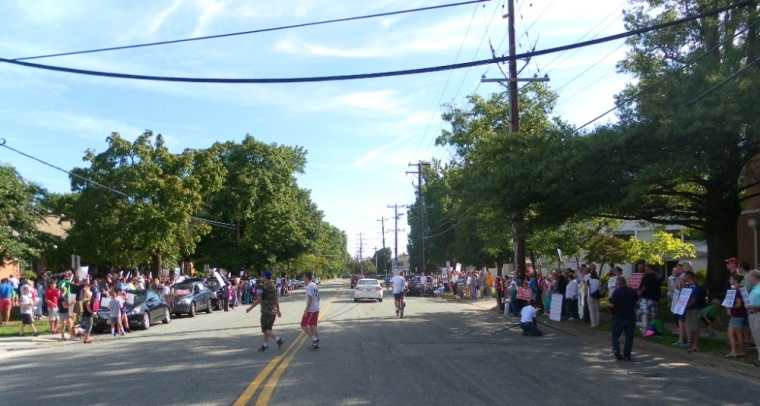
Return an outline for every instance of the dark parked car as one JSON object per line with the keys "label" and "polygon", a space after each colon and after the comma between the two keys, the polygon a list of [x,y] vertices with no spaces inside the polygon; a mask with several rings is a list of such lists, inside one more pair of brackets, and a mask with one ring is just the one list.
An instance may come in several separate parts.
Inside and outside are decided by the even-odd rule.
{"label": "dark parked car", "polygon": [[[153,324],[160,322],[164,324],[169,324],[171,320],[171,315],[169,310],[169,306],[155,291],[147,290],[126,291],[135,296],[134,304],[126,304],[126,311],[130,326],[138,326],[142,329],[147,330]],[[102,331],[110,328],[110,308],[101,308],[95,315],[93,321],[93,329],[96,331]]]}
{"label": "dark parked car", "polygon": [[197,310],[204,310],[208,313],[213,312],[212,297],[212,291],[208,289],[204,283],[199,281],[184,281],[171,287],[174,297],[172,313],[176,315],[186,314],[190,317],[195,317]]}
{"label": "dark parked car", "polygon": [[[211,298],[211,302],[212,306],[217,310],[223,310],[223,304],[221,292],[222,286],[215,278],[210,278],[205,282],[205,286],[212,292]],[[228,279],[224,278],[222,279],[228,284]]]}

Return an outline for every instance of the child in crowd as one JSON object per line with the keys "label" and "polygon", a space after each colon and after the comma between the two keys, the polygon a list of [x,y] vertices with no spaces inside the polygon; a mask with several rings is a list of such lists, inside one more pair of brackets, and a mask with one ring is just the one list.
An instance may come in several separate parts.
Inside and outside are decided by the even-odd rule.
{"label": "child in crowd", "polygon": [[713,330],[713,323],[716,322],[720,325],[720,321],[716,315],[716,310],[722,305],[719,299],[714,299],[711,301],[711,305],[706,307],[700,311],[700,320],[707,326],[708,330],[708,337],[715,338],[716,336]]}
{"label": "child in crowd", "polygon": [[111,291],[109,295],[111,299],[109,303],[109,314],[111,329],[111,335],[115,337],[117,333],[123,336],[125,335],[121,322],[121,300],[118,299],[115,292]]}

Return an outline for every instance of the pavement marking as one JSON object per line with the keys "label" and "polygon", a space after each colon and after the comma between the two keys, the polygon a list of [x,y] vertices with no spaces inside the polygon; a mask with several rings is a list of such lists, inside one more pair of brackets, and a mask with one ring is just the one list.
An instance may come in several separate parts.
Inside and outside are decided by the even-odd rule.
{"label": "pavement marking", "polygon": [[[232,406],[246,406],[261,385],[279,364],[281,368],[278,368],[264,387],[257,401],[256,405],[267,405],[275,387],[281,375],[293,359],[290,352],[295,353],[300,345],[302,345],[308,336],[302,331],[289,347],[282,354],[275,357],[255,378]],[[339,288],[334,296],[326,306],[320,312],[320,321],[335,301],[341,294],[343,288]]]}

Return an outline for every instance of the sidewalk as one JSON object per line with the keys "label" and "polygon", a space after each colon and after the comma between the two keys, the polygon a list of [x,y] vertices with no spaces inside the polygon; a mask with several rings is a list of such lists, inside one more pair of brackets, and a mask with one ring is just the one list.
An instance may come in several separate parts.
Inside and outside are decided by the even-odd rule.
{"label": "sidewalk", "polygon": [[36,337],[32,336],[20,337],[22,336],[10,337],[0,337],[0,353],[5,352],[19,351],[39,349],[79,343],[81,344],[82,340],[72,341],[62,341],[59,335],[48,335],[50,334]]}

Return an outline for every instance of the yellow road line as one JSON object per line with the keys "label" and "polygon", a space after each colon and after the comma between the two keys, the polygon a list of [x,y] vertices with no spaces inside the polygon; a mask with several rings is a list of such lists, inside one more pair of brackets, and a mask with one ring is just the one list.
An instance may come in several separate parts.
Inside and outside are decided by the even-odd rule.
{"label": "yellow road line", "polygon": [[[274,389],[281,375],[290,363],[293,358],[290,354],[297,351],[298,347],[303,344],[307,336],[303,331],[289,347],[286,351],[276,357],[259,373],[234,404],[234,406],[246,406],[255,393],[278,364],[280,364],[280,368],[278,368],[264,387],[260,395],[256,405],[267,405]],[[320,313],[320,320],[324,316],[335,301],[340,295],[341,287],[336,294]],[[281,363],[284,359],[286,361]]]}

